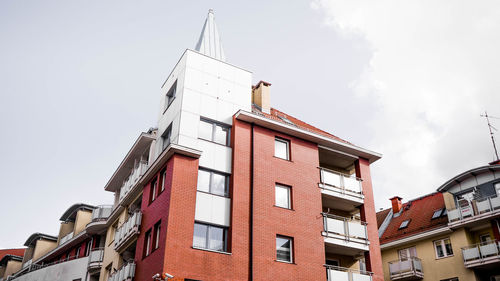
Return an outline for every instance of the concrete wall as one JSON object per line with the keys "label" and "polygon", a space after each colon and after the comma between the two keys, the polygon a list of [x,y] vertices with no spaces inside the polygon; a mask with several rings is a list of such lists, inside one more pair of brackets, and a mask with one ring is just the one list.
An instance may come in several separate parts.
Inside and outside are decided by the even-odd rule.
{"label": "concrete wall", "polygon": [[14,280],[18,281],[72,281],[78,279],[85,280],[87,271],[88,258],[82,258],[57,264],[40,269],[26,274],[19,277]]}
{"label": "concrete wall", "polygon": [[[398,250],[414,246],[416,247],[417,257],[421,259],[424,275],[423,281],[433,281],[456,277],[462,280],[472,281],[477,279],[476,278],[473,271],[465,268],[462,256],[461,247],[468,245],[473,243],[470,236],[465,229],[460,229],[447,235],[437,236],[420,241],[399,246],[399,247],[383,251],[382,255],[384,275],[384,280],[390,280],[389,267],[389,262],[399,259],[398,254]],[[450,237],[454,256],[443,258],[438,259],[436,256],[433,241]]]}
{"label": "concrete wall", "polygon": [[56,241],[42,240],[44,239],[36,241],[36,244],[35,249],[33,253],[33,260],[34,262],[47,253],[57,247],[57,243]]}
{"label": "concrete wall", "polygon": [[79,210],[76,215],[75,223],[74,228],[74,235],[76,235],[84,230],[87,224],[90,223],[92,214],[92,212],[87,210]]}

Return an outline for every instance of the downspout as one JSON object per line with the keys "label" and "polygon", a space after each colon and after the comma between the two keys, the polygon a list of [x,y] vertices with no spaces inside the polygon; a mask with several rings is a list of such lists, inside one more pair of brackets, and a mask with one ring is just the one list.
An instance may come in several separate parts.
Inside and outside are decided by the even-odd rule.
{"label": "downspout", "polygon": [[254,125],[255,124],[251,123],[251,154],[250,159],[251,163],[250,176],[251,177],[250,184],[250,206],[249,221],[250,225],[249,232],[249,244],[250,242],[249,249],[249,280],[252,281],[253,279],[253,213],[254,205],[253,207],[254,198],[254,194],[253,190],[254,186]]}

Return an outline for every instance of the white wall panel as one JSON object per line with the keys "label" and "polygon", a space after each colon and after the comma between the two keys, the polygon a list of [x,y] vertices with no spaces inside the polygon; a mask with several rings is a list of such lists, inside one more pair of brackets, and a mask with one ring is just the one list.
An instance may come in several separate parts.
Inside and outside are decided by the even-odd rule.
{"label": "white wall panel", "polygon": [[200,116],[194,113],[189,112],[187,111],[183,111],[181,115],[181,119],[180,132],[182,135],[196,139],[198,138],[198,129],[200,121]]}
{"label": "white wall panel", "polygon": [[206,168],[227,173],[231,173],[231,148],[229,147],[214,143],[199,139],[198,142],[198,148],[203,152],[199,160],[199,165]]}
{"label": "white wall panel", "polygon": [[203,222],[226,226],[230,226],[230,199],[223,197],[205,193],[201,192],[197,192],[196,204],[195,215],[195,220]]}
{"label": "white wall panel", "polygon": [[61,263],[46,267],[26,274],[19,277],[14,280],[18,281],[70,281],[79,279],[84,280],[86,279],[87,266],[88,262],[88,257],[87,257]]}

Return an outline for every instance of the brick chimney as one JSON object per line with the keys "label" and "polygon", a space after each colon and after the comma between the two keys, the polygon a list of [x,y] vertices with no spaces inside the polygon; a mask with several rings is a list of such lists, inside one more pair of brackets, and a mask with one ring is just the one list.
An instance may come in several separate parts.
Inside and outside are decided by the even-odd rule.
{"label": "brick chimney", "polygon": [[390,198],[392,204],[392,208],[393,214],[399,213],[402,207],[402,198],[398,196],[394,196],[396,197]]}
{"label": "brick chimney", "polygon": [[252,103],[260,107],[261,111],[269,114],[271,109],[270,104],[270,89],[271,83],[266,82],[261,80],[256,85],[252,87]]}

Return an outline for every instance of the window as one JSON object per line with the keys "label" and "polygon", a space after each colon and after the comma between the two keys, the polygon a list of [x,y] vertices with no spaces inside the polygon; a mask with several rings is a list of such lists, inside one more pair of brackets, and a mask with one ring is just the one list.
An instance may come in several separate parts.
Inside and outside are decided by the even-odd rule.
{"label": "window", "polygon": [[399,229],[402,229],[408,227],[408,226],[410,222],[410,220],[406,220],[404,221],[403,221],[399,227]]}
{"label": "window", "polygon": [[217,195],[224,196],[228,197],[229,177],[227,175],[220,173],[204,169],[199,169],[198,176],[197,190]]}
{"label": "window", "polygon": [[200,119],[199,138],[202,139],[215,142],[224,145],[228,146],[230,142],[229,143],[230,131],[230,126],[225,125],[204,119]]}
{"label": "window", "polygon": [[365,258],[361,258],[359,261],[359,268],[361,272],[365,272],[367,271]]}
{"label": "window", "polygon": [[287,160],[290,160],[289,146],[289,142],[290,141],[279,138],[275,138],[275,152],[274,156],[280,158]]}
{"label": "window", "polygon": [[171,140],[172,126],[172,122],[167,128],[162,135],[162,150],[165,150],[170,144]]}
{"label": "window", "polygon": [[436,253],[436,257],[438,258],[442,258],[450,256],[453,256],[453,252],[451,242],[452,241],[448,238],[445,239],[434,241],[434,245]]}
{"label": "window", "polygon": [[438,209],[440,210],[436,210],[433,214],[432,218],[430,219],[435,219],[440,217],[441,216],[443,211],[445,210],[443,209]]}
{"label": "window", "polygon": [[159,174],[161,174],[160,191],[160,193],[164,191],[165,190],[166,180],[166,169],[165,169]]}
{"label": "window", "polygon": [[398,251],[398,255],[400,260],[406,260],[413,257],[417,257],[416,249],[415,247],[412,247],[408,248],[402,249]]}
{"label": "window", "polygon": [[492,240],[489,234],[482,234],[484,235],[480,235],[479,238],[480,242],[482,245],[491,243],[492,241]]}
{"label": "window", "polygon": [[279,207],[290,209],[291,209],[291,188],[287,186],[277,184],[275,187],[275,205]]}
{"label": "window", "polygon": [[150,192],[151,192],[150,195],[150,203],[154,201],[156,199],[157,193],[157,180],[155,177],[151,183]]}
{"label": "window", "polygon": [[85,256],[88,256],[90,253],[92,246],[93,239],[91,239],[91,240],[87,242],[85,254]]}
{"label": "window", "polygon": [[293,250],[293,242],[292,238],[283,236],[276,235],[276,249],[277,261],[288,262],[293,262],[292,252]]}
{"label": "window", "polygon": [[80,244],[76,250],[76,258],[79,258],[80,256],[81,246]]}
{"label": "window", "polygon": [[151,252],[151,229],[147,231],[145,235],[144,255],[144,257],[148,256]]}
{"label": "window", "polygon": [[193,247],[197,248],[206,249],[217,251],[221,251],[225,252],[227,248],[227,229],[225,228],[196,222],[194,225]]}
{"label": "window", "polygon": [[160,221],[156,223],[154,227],[154,235],[153,246],[153,250],[155,250],[159,248],[160,242],[160,235],[161,225],[161,221]]}
{"label": "window", "polygon": [[169,90],[166,95],[165,104],[165,109],[167,109],[173,101],[175,99],[176,95],[177,82],[176,80]]}

